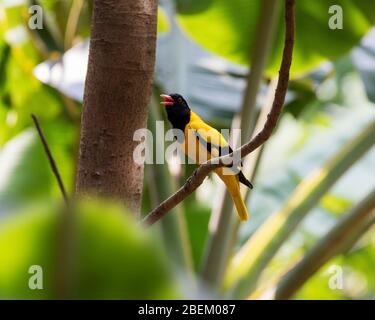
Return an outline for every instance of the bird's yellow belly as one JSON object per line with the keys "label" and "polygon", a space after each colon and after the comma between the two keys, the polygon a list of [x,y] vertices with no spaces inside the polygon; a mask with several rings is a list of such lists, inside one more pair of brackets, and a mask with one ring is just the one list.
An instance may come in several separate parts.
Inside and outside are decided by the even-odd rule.
{"label": "bird's yellow belly", "polygon": [[192,161],[192,163],[199,164],[201,164],[211,159],[212,156],[210,152],[207,151],[206,147],[201,144],[198,139],[194,138],[188,139],[185,138],[184,142],[180,145],[180,147],[183,153],[187,155]]}

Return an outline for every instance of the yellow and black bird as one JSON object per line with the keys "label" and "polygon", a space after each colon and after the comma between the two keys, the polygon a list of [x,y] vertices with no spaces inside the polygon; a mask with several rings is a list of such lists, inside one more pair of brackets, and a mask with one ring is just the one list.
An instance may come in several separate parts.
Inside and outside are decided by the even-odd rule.
{"label": "yellow and black bird", "polygon": [[[199,116],[190,109],[185,99],[179,94],[162,94],[161,97],[164,101],[160,103],[165,105],[168,118],[174,129],[180,129],[183,133],[183,139],[179,141],[181,149],[188,157],[200,164],[205,161],[221,155],[231,153],[232,150],[225,138],[214,128],[205,123]],[[232,198],[241,221],[246,221],[248,217],[247,209],[240,192],[240,182],[252,189],[253,187],[250,181],[247,180],[242,171],[238,170],[232,174],[229,174],[223,170],[230,170],[227,168],[220,168],[213,170],[225,184]]]}

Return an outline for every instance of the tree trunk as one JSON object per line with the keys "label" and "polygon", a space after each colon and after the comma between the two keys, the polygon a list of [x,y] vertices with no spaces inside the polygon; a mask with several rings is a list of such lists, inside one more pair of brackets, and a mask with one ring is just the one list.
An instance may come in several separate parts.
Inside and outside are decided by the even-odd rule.
{"label": "tree trunk", "polygon": [[76,189],[78,194],[91,193],[123,200],[129,208],[138,213],[140,209],[143,179],[143,166],[137,165],[133,160],[133,152],[138,142],[133,142],[133,135],[135,130],[146,127],[149,101],[151,93],[155,59],[157,6],[155,0],[94,0],[93,16],[88,66],[83,107],[81,136]]}

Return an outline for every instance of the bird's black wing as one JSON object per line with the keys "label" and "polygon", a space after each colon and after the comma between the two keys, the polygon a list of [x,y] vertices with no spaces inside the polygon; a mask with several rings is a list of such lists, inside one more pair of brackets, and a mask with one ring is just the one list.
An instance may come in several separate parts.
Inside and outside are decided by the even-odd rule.
{"label": "bird's black wing", "polygon": [[[248,188],[253,189],[253,185],[252,184],[245,176],[241,170],[238,174],[239,179],[239,183],[240,182],[248,187]],[[229,145],[229,153],[232,153],[233,151],[231,147]],[[243,166],[242,159],[241,161],[241,167]]]}

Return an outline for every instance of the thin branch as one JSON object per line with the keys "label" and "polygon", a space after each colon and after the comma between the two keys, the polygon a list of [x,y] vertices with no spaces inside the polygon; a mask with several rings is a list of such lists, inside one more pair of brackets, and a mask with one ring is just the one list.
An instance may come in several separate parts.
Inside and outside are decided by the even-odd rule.
{"label": "thin branch", "polygon": [[146,225],[151,225],[157,221],[169,211],[186,198],[201,185],[208,174],[215,169],[232,163],[233,156],[236,159],[245,157],[266,142],[270,137],[276,125],[281,113],[288,87],[289,79],[289,73],[292,61],[294,42],[295,19],[294,14],[294,0],[285,0],[285,32],[284,47],[281,65],[279,73],[279,78],[272,107],[263,128],[254,138],[232,153],[224,156],[212,159],[200,165],[187,180],[185,184],[175,193],[150,212],[142,221]]}
{"label": "thin branch", "polygon": [[67,193],[62,180],[61,176],[59,172],[55,161],[53,157],[47,142],[40,126],[39,122],[37,118],[34,114],[31,114],[34,123],[39,135],[41,141],[48,158],[51,168],[55,176],[62,194],[62,195],[67,206],[69,206],[69,201]]}
{"label": "thin branch", "polygon": [[47,142],[37,118],[34,114],[30,114],[37,130],[50,164],[50,166],[57,181],[66,205],[66,210],[68,214],[64,214],[58,229],[58,241],[59,249],[57,252],[57,274],[60,276],[57,278],[56,289],[57,297],[60,299],[64,299],[68,298],[71,291],[72,268],[74,251],[74,237],[72,216],[72,207],[70,204],[69,199],[60,174]]}

